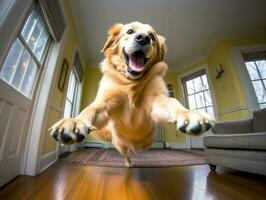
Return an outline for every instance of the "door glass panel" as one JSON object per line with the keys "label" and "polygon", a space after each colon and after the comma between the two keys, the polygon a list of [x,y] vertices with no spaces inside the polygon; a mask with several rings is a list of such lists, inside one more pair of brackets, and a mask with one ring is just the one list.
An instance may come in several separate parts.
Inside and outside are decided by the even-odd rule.
{"label": "door glass panel", "polygon": [[246,65],[250,76],[251,80],[255,80],[260,78],[259,75],[258,71],[254,62],[253,61],[251,62],[246,62]]}
{"label": "door glass panel", "polygon": [[202,83],[200,77],[198,77],[194,79],[194,83],[195,91],[196,92],[202,91]]}
{"label": "door glass panel", "polygon": [[266,98],[265,91],[262,81],[258,80],[260,81],[253,81],[253,84],[256,95],[259,103],[261,103],[266,102]]}
{"label": "door glass panel", "polygon": [[1,79],[5,80],[6,82],[10,82],[12,77],[15,72],[19,61],[22,54],[23,48],[22,44],[17,38],[14,43],[13,43],[5,61],[2,69],[0,75]]}
{"label": "door glass panel", "polygon": [[28,68],[24,79],[22,84],[21,89],[22,93],[26,96],[29,96],[31,93],[34,83],[34,77],[36,77],[38,70],[38,68],[36,62],[32,59],[30,64]]}
{"label": "door glass panel", "polygon": [[29,53],[25,48],[22,54],[21,58],[18,65],[14,76],[12,80],[11,85],[17,89],[19,89],[24,77],[26,71],[30,62],[31,58]]}
{"label": "door glass panel", "polygon": [[186,83],[187,91],[188,95],[195,93],[194,85],[193,80],[188,81]]}
{"label": "door glass panel", "polygon": [[258,60],[260,61],[255,61],[257,65],[259,73],[260,73],[261,77],[261,78],[265,78],[266,80],[266,61],[264,60]]}
{"label": "door glass panel", "polygon": [[194,109],[203,111],[209,113],[212,118],[214,119],[214,112],[211,94],[210,89],[208,84],[207,75],[202,71],[200,71],[183,78],[182,81],[184,88],[186,96],[187,104],[189,109]]}
{"label": "door glass panel", "polygon": [[205,101],[204,97],[203,92],[198,92],[200,93],[196,93],[195,96],[197,107],[198,108],[206,107],[205,106]]}
{"label": "door glass panel", "polygon": [[190,109],[196,109],[197,107],[195,99],[195,95],[192,95],[188,96],[188,101]]}

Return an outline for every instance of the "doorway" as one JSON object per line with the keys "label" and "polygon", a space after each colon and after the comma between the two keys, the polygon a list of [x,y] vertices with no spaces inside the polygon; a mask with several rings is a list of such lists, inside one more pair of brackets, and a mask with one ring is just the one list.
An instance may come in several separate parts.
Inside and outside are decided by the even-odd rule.
{"label": "doorway", "polygon": [[[209,82],[205,69],[203,69],[188,75],[182,78],[181,80],[184,92],[186,107],[192,110],[199,110],[205,112],[206,112],[214,119],[215,119],[214,110],[214,105]],[[203,142],[203,138],[204,136],[210,134],[207,132],[200,136],[188,136],[188,144],[189,142],[191,148],[204,148]]]}

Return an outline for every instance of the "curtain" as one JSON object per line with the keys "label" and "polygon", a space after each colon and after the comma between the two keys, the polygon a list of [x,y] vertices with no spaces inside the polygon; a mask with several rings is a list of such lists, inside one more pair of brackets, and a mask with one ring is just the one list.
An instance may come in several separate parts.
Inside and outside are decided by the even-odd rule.
{"label": "curtain", "polygon": [[45,19],[47,23],[52,36],[55,42],[59,42],[62,36],[66,26],[65,23],[63,13],[60,6],[59,0],[39,0],[39,3],[42,11],[44,15]]}

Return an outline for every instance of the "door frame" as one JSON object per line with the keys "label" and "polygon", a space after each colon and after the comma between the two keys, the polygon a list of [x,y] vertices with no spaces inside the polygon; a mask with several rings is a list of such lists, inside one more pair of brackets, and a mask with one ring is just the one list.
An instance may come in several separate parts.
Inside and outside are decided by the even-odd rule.
{"label": "door frame", "polygon": [[[177,76],[178,85],[180,93],[180,97],[179,101],[184,105],[187,105],[185,98],[185,92],[182,83],[182,78],[201,70],[205,70],[208,82],[210,89],[212,99],[213,103],[214,113],[216,119],[218,120],[219,118],[217,105],[216,98],[213,86],[212,81],[208,67],[208,65],[206,64],[202,64],[197,67],[182,74]],[[190,149],[191,149],[191,136],[187,135],[186,134],[186,139],[184,144],[185,148]]]}
{"label": "door frame", "polygon": [[[33,103],[33,107],[30,119],[29,127],[28,132],[27,139],[24,152],[22,159],[21,165],[20,174],[34,176],[44,169],[40,169],[41,163],[43,142],[44,140],[44,135],[47,130],[44,130],[46,123],[49,104],[50,106],[52,88],[55,84],[57,66],[59,66],[63,56],[64,47],[69,33],[67,25],[60,41],[52,44],[48,53],[47,60],[41,73],[39,79],[39,83],[37,86],[35,93],[35,98]],[[58,156],[58,145],[56,151],[48,153],[45,159],[49,161],[50,157],[54,159],[53,164],[57,160]],[[67,22],[67,18],[64,9],[62,9],[63,15],[66,22]],[[64,8],[63,0],[59,0],[60,7]]]}
{"label": "door frame", "polygon": [[40,82],[38,87],[35,92],[35,101],[33,105],[33,109],[31,117],[28,135],[26,146],[21,167],[21,173],[26,175],[35,176],[40,170],[40,161],[42,148],[42,144],[44,140],[44,133],[45,123],[47,116],[48,107],[51,95],[52,89],[51,89],[55,80],[56,74],[56,66],[59,66],[63,53],[64,45],[66,41],[67,35],[67,30],[65,30],[62,37],[61,41],[57,43],[54,43],[49,53],[48,57],[48,61],[45,65],[44,69],[39,80]]}

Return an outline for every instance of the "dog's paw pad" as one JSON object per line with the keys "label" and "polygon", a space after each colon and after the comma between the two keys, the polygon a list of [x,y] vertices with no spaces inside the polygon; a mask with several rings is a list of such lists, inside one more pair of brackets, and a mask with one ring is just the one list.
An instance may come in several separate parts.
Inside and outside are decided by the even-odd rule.
{"label": "dog's paw pad", "polygon": [[189,111],[185,113],[183,113],[177,117],[177,127],[182,133],[186,133],[194,135],[198,135],[203,133],[209,130],[213,125],[213,123],[209,116],[205,113],[200,112],[196,111]]}
{"label": "dog's paw pad", "polygon": [[50,133],[51,136],[57,141],[61,142],[65,144],[70,144],[82,142],[90,131],[90,129],[86,127],[84,123],[79,120],[75,119],[62,119],[56,123],[49,129]]}

